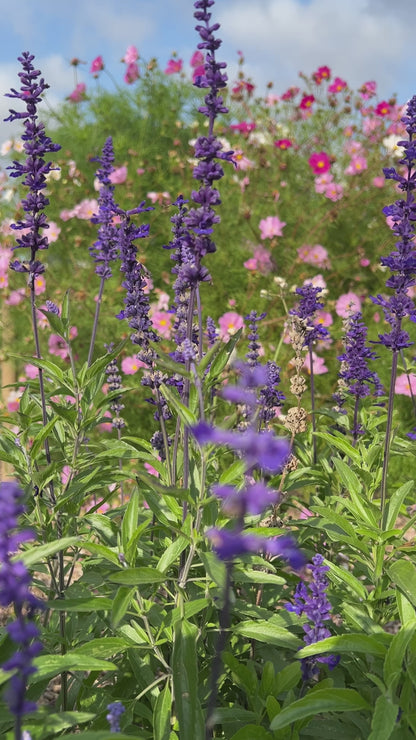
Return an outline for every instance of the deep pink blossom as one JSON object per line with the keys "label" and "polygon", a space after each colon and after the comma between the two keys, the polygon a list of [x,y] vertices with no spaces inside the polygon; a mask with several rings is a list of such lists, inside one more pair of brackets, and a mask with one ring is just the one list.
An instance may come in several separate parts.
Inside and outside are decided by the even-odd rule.
{"label": "deep pink blossom", "polygon": [[274,146],[282,150],[286,150],[292,147],[293,146],[293,142],[289,139],[280,139],[275,141],[274,142]]}
{"label": "deep pink blossom", "polygon": [[312,95],[307,95],[302,98],[302,99],[299,105],[300,110],[305,110],[309,111],[310,110],[312,105],[316,98]]}
{"label": "deep pink blossom", "polygon": [[347,87],[347,83],[342,79],[338,77],[336,77],[333,82],[328,88],[328,92],[331,93],[338,93],[340,92]]}
{"label": "deep pink blossom", "polygon": [[375,111],[376,115],[384,117],[385,116],[389,115],[391,111],[391,107],[389,103],[386,101],[380,101],[376,107]]}
{"label": "deep pink blossom", "polygon": [[331,166],[331,162],[329,156],[324,152],[313,152],[309,159],[308,163],[312,170],[314,174],[319,175],[324,174],[329,171]]}
{"label": "deep pink blossom", "polygon": [[139,78],[140,74],[139,68],[136,62],[132,62],[127,65],[126,71],[124,77],[124,81],[128,84],[132,84]]}
{"label": "deep pink blossom", "polygon": [[180,59],[171,58],[168,62],[166,67],[164,71],[165,74],[168,75],[179,73],[181,72],[183,65],[183,61],[184,60]]}
{"label": "deep pink blossom", "polygon": [[90,69],[90,73],[92,73],[96,78],[98,75],[98,73],[104,69],[104,64],[103,59],[101,55],[99,55],[92,61]]}
{"label": "deep pink blossom", "polygon": [[199,50],[198,50],[193,53],[193,54],[190,60],[190,66],[194,69],[196,68],[204,65],[204,57],[203,53]]}
{"label": "deep pink blossom", "polygon": [[75,88],[68,97],[68,100],[72,102],[72,103],[76,103],[80,102],[85,99],[86,95],[86,84],[82,82],[77,84]]}
{"label": "deep pink blossom", "polygon": [[329,67],[327,66],[320,66],[317,71],[312,74],[313,78],[315,82],[319,85],[324,80],[329,80],[329,79],[331,75],[331,71]]}

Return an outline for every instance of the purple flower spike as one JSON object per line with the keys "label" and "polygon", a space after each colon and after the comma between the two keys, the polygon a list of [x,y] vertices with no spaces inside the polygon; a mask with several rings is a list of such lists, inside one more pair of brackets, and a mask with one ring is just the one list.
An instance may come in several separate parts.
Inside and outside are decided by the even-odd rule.
{"label": "purple flower spike", "polygon": [[42,94],[49,87],[40,76],[41,72],[33,67],[34,56],[25,51],[18,59],[24,70],[18,74],[22,84],[19,92],[13,88],[7,97],[18,99],[25,103],[26,111],[18,112],[11,109],[10,114],[6,121],[23,120],[25,129],[22,139],[24,143],[23,148],[27,156],[25,163],[14,161],[10,167],[12,177],[23,177],[23,183],[29,190],[27,197],[21,201],[26,217],[11,226],[16,230],[26,230],[24,234],[16,240],[18,248],[28,248],[30,252],[29,264],[16,260],[11,263],[11,269],[29,274],[31,282],[44,271],[44,267],[36,259],[37,252],[48,248],[48,240],[44,230],[49,228],[44,211],[49,201],[42,191],[46,188],[46,177],[53,168],[52,162],[45,162],[45,156],[58,151],[61,147],[46,136],[43,123],[38,122],[37,107],[42,99]]}
{"label": "purple flower spike", "polygon": [[3,671],[16,670],[16,674],[11,677],[5,696],[10,710],[20,722],[24,714],[36,709],[36,705],[26,700],[26,687],[28,677],[36,670],[32,664],[33,659],[42,651],[42,645],[37,639],[39,631],[33,620],[36,610],[43,608],[42,603],[30,591],[31,576],[23,562],[12,558],[13,554],[22,542],[33,539],[33,535],[28,531],[18,532],[18,518],[25,508],[22,502],[23,492],[15,482],[5,482],[0,484],[0,510],[2,514],[0,521],[0,606],[5,607],[13,604],[16,616],[16,620],[5,627],[11,639],[19,647],[12,657],[2,665]]}
{"label": "purple flower spike", "polygon": [[[312,573],[312,581],[307,585],[301,581],[297,586],[294,596],[294,604],[285,604],[288,611],[294,612],[299,616],[305,615],[310,623],[303,626],[305,634],[304,639],[305,644],[309,645],[331,636],[330,632],[323,624],[329,620],[332,607],[327,597],[326,592],[329,584],[325,574],[329,570],[328,566],[323,565],[324,560],[321,554],[317,554],[312,558],[312,562],[308,566]],[[332,670],[338,663],[341,657],[332,655],[320,655],[310,658],[306,658],[301,660],[303,681],[311,680],[319,674],[317,663],[326,663]]]}
{"label": "purple flower spike", "polygon": [[89,250],[96,264],[95,272],[104,279],[109,279],[112,275],[110,264],[118,258],[118,249],[117,228],[113,221],[118,209],[114,201],[114,186],[111,182],[110,176],[113,171],[114,153],[113,149],[112,138],[108,137],[103,147],[102,154],[98,159],[100,166],[97,172],[97,177],[100,183],[99,197],[98,201],[99,205],[98,214],[91,217],[91,222],[99,225],[98,234],[98,239]]}
{"label": "purple flower spike", "polygon": [[125,711],[125,708],[121,702],[112,702],[107,707],[108,713],[106,718],[110,725],[110,731],[113,733],[120,733],[121,730],[120,725],[120,719],[122,715]]}

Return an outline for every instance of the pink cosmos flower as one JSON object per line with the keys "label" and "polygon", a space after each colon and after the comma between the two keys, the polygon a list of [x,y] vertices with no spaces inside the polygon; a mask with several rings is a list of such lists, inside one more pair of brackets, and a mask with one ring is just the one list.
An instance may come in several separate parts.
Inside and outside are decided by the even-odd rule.
{"label": "pink cosmos flower", "polygon": [[124,374],[128,375],[132,375],[136,373],[139,369],[143,367],[147,367],[145,363],[138,359],[134,356],[129,357],[122,358],[121,365],[121,369]]}
{"label": "pink cosmos flower", "polygon": [[95,199],[83,199],[80,203],[76,205],[72,211],[73,216],[79,219],[84,220],[90,220],[94,215],[98,213],[98,201]]}
{"label": "pink cosmos flower", "polygon": [[69,356],[68,351],[68,345],[59,335],[55,334],[51,334],[49,338],[48,343],[49,353],[56,356],[60,357],[64,360],[68,359]]}
{"label": "pink cosmos flower", "polygon": [[133,63],[136,62],[139,57],[138,51],[137,48],[133,45],[131,45],[127,47],[125,54],[122,60],[124,62],[128,65]]}
{"label": "pink cosmos flower", "polygon": [[328,88],[328,92],[331,93],[338,93],[340,92],[347,87],[347,83],[345,81],[338,77],[336,77],[333,82]]}
{"label": "pink cosmos flower", "polygon": [[365,157],[359,155],[353,156],[348,166],[345,170],[345,174],[352,175],[359,174],[367,168],[367,161]]}
{"label": "pink cosmos flower", "polygon": [[41,275],[37,275],[34,282],[34,288],[35,294],[36,296],[40,295],[46,291],[46,285],[45,278]]}
{"label": "pink cosmos flower", "polygon": [[331,182],[327,187],[324,193],[325,197],[326,197],[332,201],[335,202],[339,200],[343,197],[344,192],[342,184]]}
{"label": "pink cosmos flower", "polygon": [[237,131],[242,134],[246,135],[250,133],[256,129],[256,125],[255,122],[252,122],[242,121],[236,124],[231,124],[229,128],[233,131]]}
{"label": "pink cosmos flower", "polygon": [[338,299],[335,306],[335,310],[338,316],[345,318],[353,313],[361,310],[361,301],[359,297],[353,292],[350,291],[345,294],[342,294]]}
{"label": "pink cosmos flower", "polygon": [[198,50],[193,53],[193,54],[190,60],[190,65],[193,69],[194,68],[198,67],[204,64],[204,57],[203,53],[199,50]]}
{"label": "pink cosmos flower", "polygon": [[170,202],[171,198],[170,194],[166,191],[162,192],[156,192],[152,191],[147,193],[147,197],[151,202],[153,204],[158,203],[162,204],[164,202]]}
{"label": "pink cosmos flower", "polygon": [[319,175],[323,174],[329,171],[331,164],[330,160],[328,156],[325,152],[318,152],[320,153],[313,152],[309,159],[308,163],[312,170],[314,174]]}
{"label": "pink cosmos flower", "polygon": [[261,239],[271,238],[275,236],[283,236],[282,231],[283,228],[286,224],[286,222],[282,222],[277,216],[269,216],[259,222],[259,226],[261,233]]}
{"label": "pink cosmos flower", "polygon": [[[103,422],[99,424],[98,425],[98,429],[103,432],[111,432],[113,428],[112,423],[110,422]],[[109,412],[108,410],[104,412],[103,416],[111,419],[112,416],[110,410]]]}
{"label": "pink cosmos flower", "polygon": [[333,181],[333,175],[328,172],[327,173],[320,175],[315,178],[315,192],[320,193],[325,193],[327,188]]}
{"label": "pink cosmos flower", "polygon": [[139,78],[140,74],[139,68],[136,62],[132,62],[127,65],[126,71],[124,77],[124,81],[128,84],[132,84]]}
{"label": "pink cosmos flower", "polygon": [[183,60],[181,59],[177,59],[171,58],[168,62],[164,72],[167,75],[179,73],[181,72],[183,65]]}
{"label": "pink cosmos flower", "polygon": [[218,320],[219,328],[219,335],[221,339],[226,343],[239,329],[244,327],[244,321],[242,316],[235,312],[225,312]]}
{"label": "pink cosmos flower", "polygon": [[376,92],[376,82],[374,81],[368,81],[363,84],[359,91],[361,96],[364,100],[366,100],[374,96]]}
{"label": "pink cosmos flower", "polygon": [[154,310],[167,311],[169,310],[170,300],[170,295],[158,288],[153,291],[157,296],[157,303],[152,305],[152,309],[154,305]]}
{"label": "pink cosmos flower", "polygon": [[59,226],[54,222],[53,221],[49,221],[49,228],[46,232],[47,240],[48,238],[48,243],[53,243],[57,241],[61,232],[61,230]]}
{"label": "pink cosmos flower", "polygon": [[250,271],[256,271],[257,269],[257,261],[253,256],[243,263],[243,266]]}
{"label": "pink cosmos flower", "polygon": [[310,284],[314,286],[315,287],[319,287],[323,290],[327,290],[327,285],[325,280],[321,274],[318,274],[312,278],[309,278],[304,281],[304,285]]}
{"label": "pink cosmos flower", "polygon": [[235,149],[232,158],[236,165],[236,170],[246,171],[254,167],[254,163],[246,157],[241,149]]}
{"label": "pink cosmos flower", "polygon": [[243,263],[245,268],[251,271],[258,271],[265,275],[269,273],[272,268],[272,264],[270,252],[260,245],[255,248],[253,257]]}
{"label": "pink cosmos flower", "polygon": [[282,150],[286,150],[292,147],[293,145],[292,141],[288,139],[280,139],[275,141],[274,142],[274,146]]}
{"label": "pink cosmos flower", "polygon": [[265,98],[265,104],[270,107],[271,107],[279,102],[280,98],[278,95],[270,93]]}
{"label": "pink cosmos flower", "polygon": [[127,167],[124,165],[114,169],[109,176],[109,179],[112,184],[121,184],[125,182],[127,178]]}
{"label": "pink cosmos flower", "polygon": [[90,73],[92,73],[95,77],[99,75],[97,74],[104,69],[104,64],[102,56],[98,56],[92,61],[90,69]]}
{"label": "pink cosmos flower", "polygon": [[316,312],[315,317],[315,323],[318,324],[322,325],[325,327],[331,326],[333,324],[333,320],[332,315],[328,312],[322,309],[321,309]]}
{"label": "pink cosmos flower", "polygon": [[203,64],[199,66],[198,66],[193,69],[192,80],[192,81],[194,85],[198,77],[204,77],[205,73],[205,65]]}
{"label": "pink cosmos flower", "polygon": [[312,264],[317,267],[330,268],[330,262],[328,258],[328,253],[326,249],[321,245],[317,244],[318,245],[304,245],[297,250],[299,259],[303,262],[308,264]]}
{"label": "pink cosmos flower", "polygon": [[29,363],[25,365],[24,370],[27,378],[32,379],[34,379],[38,377],[39,371],[38,367],[37,367],[31,363]]}
{"label": "pink cosmos flower", "polygon": [[68,465],[66,465],[62,467],[61,478],[62,485],[66,485],[70,477],[72,472],[72,468]]}
{"label": "pink cosmos flower", "polygon": [[350,140],[345,143],[344,150],[351,156],[356,154],[360,154],[363,150],[363,146],[362,146],[361,142],[354,140]]}
{"label": "pink cosmos flower", "polygon": [[144,463],[144,467],[150,475],[152,475],[156,477],[159,477],[159,473],[150,463],[146,462]]}
{"label": "pink cosmos flower", "polygon": [[379,188],[383,188],[385,184],[385,178],[382,176],[377,176],[373,178],[372,182],[373,186]]}
{"label": "pink cosmos flower", "polygon": [[299,106],[300,109],[309,111],[310,110],[312,105],[316,98],[312,95],[307,95],[302,98],[302,99]]}
{"label": "pink cosmos flower", "polygon": [[[314,375],[318,375],[325,374],[329,369],[325,366],[325,362],[324,358],[320,357],[314,352],[312,352],[312,363],[313,371]],[[306,369],[309,374],[311,373],[311,359],[309,353],[306,356],[303,364],[303,368]]]}
{"label": "pink cosmos flower", "polygon": [[410,372],[409,376],[406,374],[398,375],[396,379],[395,386],[395,393],[405,395],[411,397],[412,395],[416,397],[416,375]]}
{"label": "pink cosmos flower", "polygon": [[360,266],[364,267],[368,267],[370,264],[370,260],[367,258],[361,258],[359,262]]}
{"label": "pink cosmos flower", "polygon": [[376,115],[382,116],[383,117],[389,115],[391,111],[391,107],[387,101],[381,101],[376,107],[375,111]]}
{"label": "pink cosmos flower", "polygon": [[6,273],[0,273],[0,289],[7,288],[8,286],[8,274]]}
{"label": "pink cosmos flower", "polygon": [[153,328],[164,338],[169,339],[171,335],[172,326],[173,314],[168,313],[163,311],[156,311],[151,315],[151,320]]}
{"label": "pink cosmos flower", "polygon": [[15,306],[18,305],[24,300],[25,296],[25,289],[23,288],[19,288],[19,289],[12,291],[11,292],[8,299],[5,301],[7,305]]}
{"label": "pink cosmos flower", "polygon": [[331,73],[331,69],[327,66],[320,66],[317,71],[312,74],[313,78],[318,86],[325,79],[329,80]]}
{"label": "pink cosmos flower", "polygon": [[75,88],[68,97],[68,100],[74,103],[78,103],[85,99],[86,95],[86,84],[82,82],[77,84]]}

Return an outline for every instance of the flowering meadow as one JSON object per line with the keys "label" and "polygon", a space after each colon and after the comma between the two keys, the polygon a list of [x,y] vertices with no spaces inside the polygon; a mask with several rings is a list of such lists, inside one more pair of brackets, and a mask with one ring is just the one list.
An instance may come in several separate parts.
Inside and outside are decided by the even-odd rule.
{"label": "flowering meadow", "polygon": [[29,50],[19,57],[19,77],[9,96],[11,122],[22,131],[1,145],[0,202],[1,419],[0,452],[0,735],[8,740],[47,740],[51,738],[170,740],[296,740],[306,738],[357,740],[405,740],[416,737],[416,508],[414,488],[416,424],[415,289],[416,96],[409,101],[379,100],[376,81],[364,81],[357,91],[326,66],[300,75],[295,86],[260,96],[240,52],[237,79],[228,81],[213,0],[195,1],[195,52],[191,59],[143,60],[134,46],[127,48],[110,92],[100,84],[106,69],[104,52],[86,67],[73,58],[74,88],[54,112],[38,112],[49,87]]}

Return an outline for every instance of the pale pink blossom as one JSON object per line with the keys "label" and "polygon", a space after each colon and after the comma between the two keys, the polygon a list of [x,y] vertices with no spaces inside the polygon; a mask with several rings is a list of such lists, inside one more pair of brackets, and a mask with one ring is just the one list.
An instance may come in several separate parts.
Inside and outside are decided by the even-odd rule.
{"label": "pale pink blossom", "polygon": [[257,269],[257,260],[253,257],[246,260],[243,264],[243,266],[250,271],[256,271]]}
{"label": "pale pink blossom", "polygon": [[236,333],[239,329],[244,327],[244,320],[242,316],[235,312],[232,311],[224,313],[218,320],[219,328],[219,335],[222,340],[226,342]]}
{"label": "pale pink blossom", "polygon": [[60,213],[60,216],[61,220],[65,222],[69,220],[75,216],[74,210],[72,209],[62,209]]}
{"label": "pale pink blossom", "polygon": [[338,299],[335,306],[335,310],[338,316],[345,318],[354,313],[361,310],[361,301],[358,295],[351,291],[341,295]]}
{"label": "pale pink blossom", "polygon": [[154,204],[158,203],[162,204],[163,202],[167,203],[170,202],[171,198],[170,193],[166,191],[160,192],[151,191],[147,193],[147,197],[153,205]]}
{"label": "pale pink blossom", "polygon": [[61,231],[60,227],[53,221],[49,221],[49,227],[46,232],[47,240],[48,238],[48,243],[53,243],[57,241],[61,232]]}
{"label": "pale pink blossom", "polygon": [[317,267],[330,268],[330,263],[327,250],[321,245],[317,244],[318,245],[304,245],[297,250],[299,259],[303,262],[309,264],[315,265]]}
{"label": "pale pink blossom", "polygon": [[344,148],[347,153],[351,156],[355,154],[359,154],[363,151],[363,147],[361,143],[361,142],[354,140],[350,140],[345,143]]}
{"label": "pale pink blossom", "polygon": [[245,268],[251,271],[258,271],[265,275],[271,271],[272,267],[272,262],[270,252],[260,245],[255,248],[254,252],[253,257],[243,263]]}
{"label": "pale pink blossom", "polygon": [[261,239],[272,238],[275,236],[282,236],[282,230],[286,223],[281,221],[277,216],[269,216],[259,222],[259,226],[261,233]]}
{"label": "pale pink blossom", "polygon": [[327,327],[333,324],[333,320],[332,315],[328,312],[322,309],[319,309],[316,313],[315,315],[315,319],[314,323],[317,324],[323,325],[323,326]]}
{"label": "pale pink blossom", "polygon": [[150,475],[152,475],[156,477],[159,477],[159,473],[150,463],[146,462],[144,463],[144,467]]}
{"label": "pale pink blossom", "polygon": [[125,54],[122,60],[124,62],[128,65],[133,63],[136,62],[139,57],[138,51],[136,47],[137,46],[131,45],[127,47]]}
{"label": "pale pink blossom", "polygon": [[[318,375],[325,374],[329,369],[325,366],[325,362],[324,358],[320,357],[314,352],[312,352],[312,363],[313,371],[314,375]],[[304,359],[303,368],[306,369],[309,374],[311,373],[311,360],[309,352]]]}
{"label": "pale pink blossom", "polygon": [[139,360],[134,356],[130,356],[122,359],[121,364],[121,368],[122,372],[126,375],[132,375],[136,373],[140,368],[147,367],[145,363]]}
{"label": "pale pink blossom", "polygon": [[304,281],[304,285],[310,284],[314,286],[315,287],[319,287],[324,291],[326,290],[327,286],[326,282],[322,275],[318,274],[312,278],[308,278]]}
{"label": "pale pink blossom", "polygon": [[38,377],[39,371],[38,367],[34,365],[31,363],[27,363],[24,368],[25,373],[27,378],[32,379],[34,379]]}
{"label": "pale pink blossom", "polygon": [[364,267],[368,267],[370,265],[370,261],[368,258],[364,257],[362,258],[361,258],[359,262],[360,266]]}
{"label": "pale pink blossom", "polygon": [[360,155],[356,155],[351,158],[350,164],[345,170],[345,174],[350,175],[360,174],[362,172],[367,169],[367,162],[366,158]]}
{"label": "pale pink blossom", "polygon": [[[98,425],[98,429],[103,432],[111,432],[113,428],[111,420],[110,422],[103,422],[99,424]],[[112,415],[110,411],[105,411],[103,415],[104,417],[112,419]]]}
{"label": "pale pink blossom", "polygon": [[333,181],[333,175],[329,172],[323,174],[316,177],[314,182],[315,184],[315,192],[320,193],[325,193],[327,188]]}
{"label": "pale pink blossom", "polygon": [[410,372],[409,375],[405,374],[398,375],[395,382],[395,393],[405,395],[410,397],[412,396],[416,396],[416,375]]}
{"label": "pale pink blossom", "polygon": [[6,400],[7,410],[11,413],[18,411],[19,407],[20,399],[23,393],[23,389],[14,390],[10,391],[8,395]]}
{"label": "pale pink blossom", "polygon": [[121,184],[125,182],[127,178],[127,167],[124,165],[114,169],[109,176],[109,179],[112,184]]}
{"label": "pale pink blossom", "polygon": [[0,289],[7,288],[8,286],[8,274],[6,273],[0,273]]}
{"label": "pale pink blossom", "polygon": [[344,193],[343,186],[338,183],[330,183],[327,187],[324,193],[325,197],[326,197],[332,201],[335,202],[339,200],[343,197]]}
{"label": "pale pink blossom", "polygon": [[247,158],[241,149],[235,149],[232,158],[236,165],[236,170],[246,171],[254,167],[254,162]]}
{"label": "pale pink blossom", "polygon": [[15,306],[20,304],[24,299],[26,295],[26,292],[24,288],[19,288],[19,289],[12,291],[11,292],[8,298],[5,302],[8,305]]}
{"label": "pale pink blossom", "polygon": [[[76,205],[72,211],[72,214],[77,218],[83,220],[90,220],[93,216],[97,214],[99,206],[96,199],[83,199],[80,203]],[[62,213],[61,216],[62,219]]]}
{"label": "pale pink blossom", "polygon": [[173,314],[162,311],[156,311],[151,315],[151,320],[153,328],[163,337],[169,339],[171,335],[172,326]]}
{"label": "pale pink blossom", "polygon": [[382,176],[375,176],[372,180],[372,182],[373,186],[379,188],[383,188],[385,184],[385,178]]}
{"label": "pale pink blossom", "polygon": [[154,291],[157,297],[157,303],[153,305],[153,310],[157,310],[166,311],[169,309],[170,301],[170,296],[164,291],[158,288],[157,287]]}
{"label": "pale pink blossom", "polygon": [[65,465],[62,469],[61,474],[61,481],[64,486],[67,484],[72,474],[72,469],[69,465]]}
{"label": "pale pink blossom", "polygon": [[85,99],[86,95],[86,83],[81,82],[76,85],[74,90],[68,95],[68,100],[74,103],[78,103]]}
{"label": "pale pink blossom", "polygon": [[38,275],[35,277],[34,284],[34,291],[36,296],[40,295],[46,291],[46,284],[45,279],[42,275]]}

